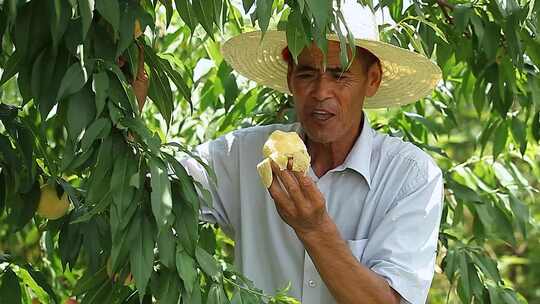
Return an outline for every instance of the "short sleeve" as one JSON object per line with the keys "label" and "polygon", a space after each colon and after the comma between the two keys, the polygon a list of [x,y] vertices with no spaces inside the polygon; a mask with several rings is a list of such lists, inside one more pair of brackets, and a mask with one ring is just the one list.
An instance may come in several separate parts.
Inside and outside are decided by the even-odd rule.
{"label": "short sleeve", "polygon": [[439,228],[442,210],[443,192],[443,183],[441,169],[430,159],[422,163],[415,163],[406,177],[410,180],[398,192],[399,194],[381,222],[377,225],[370,235],[364,253],[364,262],[366,266],[384,278],[402,297],[401,303],[425,303],[434,273]]}
{"label": "short sleeve", "polygon": [[[192,157],[185,157],[179,160],[188,173],[206,189],[210,192],[212,197],[211,208],[201,204],[201,211],[199,215],[200,220],[212,223],[217,223],[228,236],[234,239],[236,217],[234,216],[239,213],[239,199],[238,195],[239,191],[238,152],[238,142],[233,132],[214,140],[204,143],[196,147],[194,153],[202,159],[202,161],[213,169],[216,175],[217,183],[214,184],[205,169],[198,161]],[[200,198],[204,199],[200,191],[198,190]]]}

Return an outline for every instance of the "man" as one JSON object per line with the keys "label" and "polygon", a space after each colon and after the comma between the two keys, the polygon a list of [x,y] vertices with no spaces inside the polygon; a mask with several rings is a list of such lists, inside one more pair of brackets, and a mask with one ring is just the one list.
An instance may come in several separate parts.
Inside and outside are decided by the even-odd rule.
{"label": "man", "polygon": [[[323,69],[323,54],[313,45],[304,49],[295,64],[287,51],[285,33],[268,31],[260,44],[260,33],[245,33],[228,41],[223,48],[224,57],[238,72],[259,83],[293,95],[298,122],[293,124],[260,126],[236,131],[197,147],[198,154],[215,169],[218,184],[212,187],[203,168],[194,159],[183,159],[182,163],[194,178],[210,188],[213,199],[213,209],[203,208],[201,218],[219,224],[235,241],[235,265],[260,288],[271,294],[291,280],[291,295],[308,304],[331,303],[424,303],[433,277],[438,231],[442,207],[442,176],[440,170],[429,156],[411,144],[379,133],[372,129],[363,110],[365,104],[370,107],[384,107],[412,102],[428,93],[440,77],[440,69],[420,55],[379,42],[375,21],[371,12],[352,1],[343,5],[346,21],[357,39],[358,53],[350,69],[341,74],[339,42],[329,41],[327,68]],[[313,161],[307,177],[286,169],[282,171],[273,163],[274,180],[267,191],[259,180],[256,166],[262,159],[262,147],[270,133],[277,130],[299,132]]]}

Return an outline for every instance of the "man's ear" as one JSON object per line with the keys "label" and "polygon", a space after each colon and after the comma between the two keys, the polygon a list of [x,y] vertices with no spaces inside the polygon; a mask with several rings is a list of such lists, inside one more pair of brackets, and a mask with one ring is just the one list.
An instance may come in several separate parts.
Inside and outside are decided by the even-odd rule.
{"label": "man's ear", "polygon": [[379,88],[382,80],[382,69],[379,62],[376,63],[371,65],[368,71],[367,75],[367,79],[366,96],[371,97],[375,95]]}

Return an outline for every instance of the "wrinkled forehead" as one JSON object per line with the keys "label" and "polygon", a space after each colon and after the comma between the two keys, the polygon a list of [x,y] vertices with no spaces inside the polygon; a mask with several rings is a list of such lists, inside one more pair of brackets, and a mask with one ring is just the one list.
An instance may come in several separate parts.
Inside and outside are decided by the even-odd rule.
{"label": "wrinkled forehead", "polygon": [[[311,45],[303,49],[298,58],[299,65],[310,66],[318,69],[322,68],[323,64],[324,54],[320,48],[313,42]],[[327,67],[332,68],[341,68],[340,54],[341,50],[339,42],[333,41],[328,41]],[[351,70],[355,68],[355,66],[361,66],[358,56],[355,56]],[[347,50],[349,57],[353,54],[349,48]]]}

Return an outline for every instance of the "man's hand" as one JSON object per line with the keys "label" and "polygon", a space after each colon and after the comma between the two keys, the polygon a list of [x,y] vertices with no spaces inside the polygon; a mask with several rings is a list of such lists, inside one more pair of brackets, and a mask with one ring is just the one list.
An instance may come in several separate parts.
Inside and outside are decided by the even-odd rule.
{"label": "man's hand", "polygon": [[305,176],[301,173],[292,171],[292,161],[289,159],[288,170],[280,170],[277,164],[271,159],[272,169],[274,176],[269,192],[274,200],[277,210],[282,219],[296,231],[296,233],[304,235],[323,231],[331,219],[326,211],[325,199],[315,184],[309,176]]}
{"label": "man's hand", "polygon": [[[346,242],[342,238],[337,227],[327,212],[324,197],[309,176],[305,176],[301,173],[291,171],[291,163],[289,159],[288,170],[280,170],[277,164],[271,161],[274,178],[269,190],[275,202],[277,210],[283,220],[293,228],[304,245],[324,282],[338,303],[358,303],[358,299],[363,299],[361,303],[400,303],[400,295],[387,283],[385,279],[358,262],[351,252]],[[279,184],[280,180],[284,187]]]}

